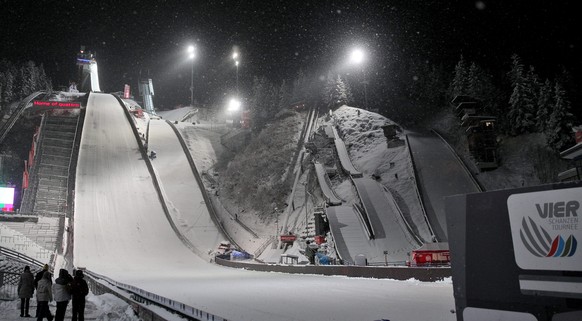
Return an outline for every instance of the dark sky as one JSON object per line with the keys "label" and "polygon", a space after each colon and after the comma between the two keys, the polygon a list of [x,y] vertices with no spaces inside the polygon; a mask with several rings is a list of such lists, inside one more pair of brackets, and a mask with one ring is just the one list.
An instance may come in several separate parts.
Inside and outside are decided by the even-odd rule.
{"label": "dark sky", "polygon": [[[189,43],[198,47],[198,56],[194,64],[196,100],[207,103],[217,102],[234,91],[236,70],[231,56],[234,45],[238,47],[242,57],[239,73],[241,91],[248,92],[253,76],[262,74],[275,81],[293,77],[299,68],[324,75],[345,60],[349,48],[357,44],[365,48],[369,55],[366,67],[370,75],[370,81],[385,84],[407,60],[418,59],[452,67],[462,53],[466,58],[492,68],[509,68],[511,54],[518,53],[526,64],[534,65],[543,76],[553,76],[562,64],[577,74],[581,71],[581,47],[580,24],[572,1],[452,1],[438,0],[278,1],[121,1],[84,1],[0,0],[0,57],[15,61],[31,60],[43,64],[56,85],[67,84],[75,75],[75,55],[81,44],[97,53],[102,91],[120,91],[125,82],[135,86],[140,76],[152,78],[156,92],[155,102],[158,107],[171,107],[180,103],[188,105],[191,65],[184,50]],[[373,90],[382,91],[379,84]]]}

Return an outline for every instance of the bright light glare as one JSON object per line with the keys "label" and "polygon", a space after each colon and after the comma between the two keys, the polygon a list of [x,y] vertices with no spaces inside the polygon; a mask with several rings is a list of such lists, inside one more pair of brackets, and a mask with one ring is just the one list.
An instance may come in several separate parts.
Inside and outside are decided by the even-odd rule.
{"label": "bright light glare", "polygon": [[355,48],[351,53],[350,57],[350,61],[355,64],[359,64],[363,62],[365,54],[364,53],[360,48]]}
{"label": "bright light glare", "polygon": [[187,49],[188,54],[188,58],[193,60],[196,57],[195,48],[193,45],[189,45]]}
{"label": "bright light glare", "polygon": [[237,60],[238,56],[238,52],[234,52],[232,56],[234,60]]}
{"label": "bright light glare", "polygon": [[234,98],[230,100],[227,109],[227,111],[232,112],[237,111],[240,109],[241,103],[240,101]]}
{"label": "bright light glare", "polygon": [[239,61],[237,61],[239,60],[235,61],[235,66],[238,66],[239,65]]}

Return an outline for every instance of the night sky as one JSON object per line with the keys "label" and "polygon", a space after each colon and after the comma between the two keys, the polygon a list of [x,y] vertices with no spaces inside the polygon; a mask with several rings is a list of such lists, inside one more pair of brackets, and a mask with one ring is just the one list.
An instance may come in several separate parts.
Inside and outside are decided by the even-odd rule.
{"label": "night sky", "polygon": [[56,1],[0,0],[0,57],[16,62],[30,60],[43,64],[55,87],[75,78],[75,56],[81,45],[97,53],[102,91],[121,91],[125,82],[135,87],[140,77],[152,78],[156,92],[154,102],[157,108],[166,108],[189,103],[191,62],[187,59],[186,48],[189,43],[197,46],[197,57],[194,64],[196,101],[210,105],[219,102],[234,91],[236,70],[231,55],[236,45],[242,57],[239,73],[241,92],[248,94],[254,76],[265,76],[275,82],[293,78],[300,68],[325,76],[328,70],[347,71],[340,68],[351,47],[358,45],[366,49],[369,55],[366,64],[371,89],[379,95],[399,77],[408,76],[404,67],[411,59],[444,65],[451,70],[461,55],[487,68],[509,70],[511,54],[518,53],[526,65],[534,65],[542,77],[554,77],[563,65],[577,77],[582,70],[580,24],[573,1],[417,1],[413,0],[305,1],[107,1]]}

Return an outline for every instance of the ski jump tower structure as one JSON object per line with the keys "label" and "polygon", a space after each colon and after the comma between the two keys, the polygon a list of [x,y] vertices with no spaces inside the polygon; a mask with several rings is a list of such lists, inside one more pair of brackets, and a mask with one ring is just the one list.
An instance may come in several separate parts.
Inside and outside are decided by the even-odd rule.
{"label": "ski jump tower structure", "polygon": [[81,49],[77,55],[77,64],[79,67],[79,90],[82,92],[100,92],[99,80],[97,63],[95,59],[95,54],[89,51],[85,51],[85,47],[81,45]]}

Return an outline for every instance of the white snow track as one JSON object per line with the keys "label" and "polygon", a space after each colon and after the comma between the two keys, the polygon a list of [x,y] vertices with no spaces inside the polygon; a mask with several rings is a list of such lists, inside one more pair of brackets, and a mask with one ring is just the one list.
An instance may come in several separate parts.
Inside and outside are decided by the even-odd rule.
{"label": "white snow track", "polygon": [[[456,320],[450,312],[454,305],[451,282],[430,283],[403,281],[255,272],[217,266],[199,258],[182,243],[168,223],[135,137],[122,109],[114,96],[103,94],[91,94],[88,103],[78,161],[75,202],[74,245],[75,265],[119,281],[191,306],[229,320],[376,320],[380,319],[401,320]],[[165,192],[169,193],[169,179],[164,179]]]}

